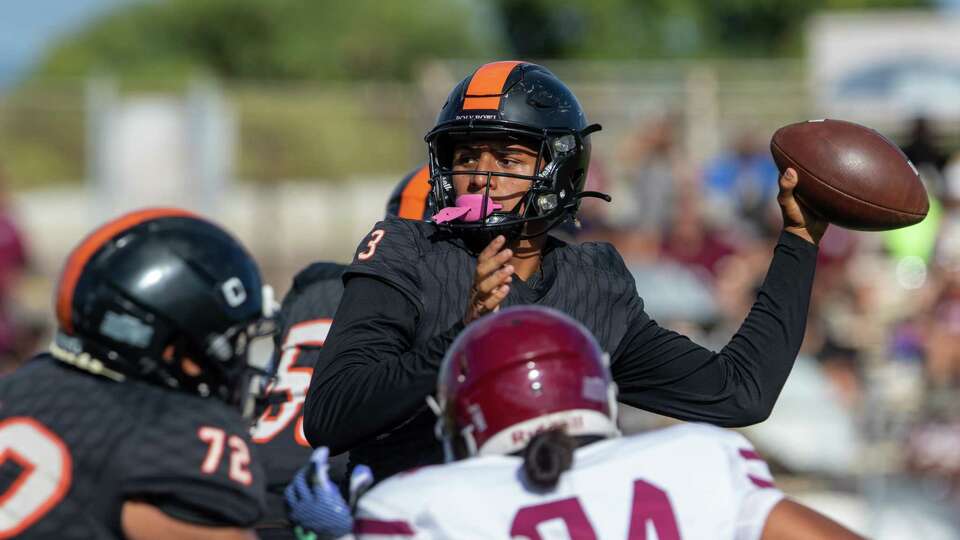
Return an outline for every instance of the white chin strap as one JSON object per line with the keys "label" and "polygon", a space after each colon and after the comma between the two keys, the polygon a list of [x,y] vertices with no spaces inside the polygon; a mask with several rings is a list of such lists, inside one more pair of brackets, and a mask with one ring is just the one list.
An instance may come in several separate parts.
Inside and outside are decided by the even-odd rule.
{"label": "white chin strap", "polygon": [[[469,456],[482,455],[506,455],[523,450],[532,437],[544,431],[561,428],[570,436],[596,436],[606,438],[619,437],[621,433],[617,425],[618,410],[617,387],[613,382],[607,386],[607,398],[610,415],[591,409],[574,409],[540,416],[511,426],[502,430],[486,441],[482,446],[478,447],[474,435],[475,427],[471,425],[464,428],[458,435],[463,439]],[[436,438],[442,442],[444,453],[444,461],[448,463],[457,460],[453,450],[453,435],[445,429],[443,412],[444,404],[439,403],[433,396],[427,396],[426,400],[428,407],[438,416],[434,430]]]}
{"label": "white chin strap", "polygon": [[563,429],[569,436],[597,436],[607,438],[621,436],[614,419],[599,411],[588,409],[576,409],[544,415],[513,425],[497,433],[487,440],[478,450],[478,455],[500,455],[513,453],[524,449],[531,438],[538,434],[551,429]]}

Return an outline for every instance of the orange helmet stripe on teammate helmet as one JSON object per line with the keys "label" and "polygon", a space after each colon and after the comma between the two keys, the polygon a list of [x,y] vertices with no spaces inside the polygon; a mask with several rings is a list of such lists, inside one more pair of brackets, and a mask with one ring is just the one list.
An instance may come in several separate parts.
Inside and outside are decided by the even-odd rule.
{"label": "orange helmet stripe on teammate helmet", "polygon": [[499,110],[500,102],[506,81],[513,69],[523,62],[517,61],[502,61],[485,64],[476,70],[468,86],[463,104],[463,110]]}
{"label": "orange helmet stripe on teammate helmet", "polygon": [[113,238],[124,231],[148,220],[167,217],[198,217],[194,214],[184,210],[173,208],[151,208],[126,214],[102,226],[91,233],[71,252],[64,267],[58,287],[56,306],[57,317],[62,329],[70,333],[74,331],[71,314],[75,289],[84,268],[92,256],[102,247]]}
{"label": "orange helmet stripe on teammate helmet", "polygon": [[415,220],[422,220],[427,203],[427,199],[431,190],[429,170],[429,166],[424,164],[414,175],[404,188],[401,194],[398,215],[401,218]]}

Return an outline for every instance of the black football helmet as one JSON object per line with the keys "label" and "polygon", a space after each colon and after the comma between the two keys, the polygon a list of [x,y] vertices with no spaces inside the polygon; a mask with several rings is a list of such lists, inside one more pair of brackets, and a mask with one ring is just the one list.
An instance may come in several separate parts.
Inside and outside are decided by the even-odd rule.
{"label": "black football helmet", "polygon": [[218,226],[183,210],[162,208],[132,212],[102,226],[86,237],[71,253],[62,272],[56,296],[56,310],[59,328],[50,352],[58,359],[84,370],[118,380],[130,377],[204,396],[212,396],[238,406],[245,406],[251,378],[257,371],[248,365],[247,350],[250,339],[271,333],[272,327],[269,317],[273,304],[269,288],[263,285],[257,265],[241,244]]}
{"label": "black football helmet", "polygon": [[416,169],[408,173],[395,187],[388,200],[385,215],[390,216],[397,216],[404,219],[413,220],[428,220],[434,213],[430,199],[431,188],[428,164],[423,164]]}
{"label": "black football helmet", "polygon": [[[459,140],[478,137],[504,137],[532,145],[538,152],[536,174],[531,176],[488,171],[471,171],[470,175],[487,174],[487,187],[484,195],[488,195],[490,178],[494,176],[520,178],[531,181],[531,187],[516,207],[507,211],[495,211],[476,222],[447,222],[437,226],[464,236],[473,236],[485,243],[500,233],[510,238],[535,236],[576,215],[582,197],[596,197],[611,200],[606,194],[583,191],[590,159],[589,135],[601,129],[599,124],[588,124],[585,114],[577,99],[568,87],[545,67],[525,62],[506,61],[484,64],[454,88],[440,112],[435,126],[425,137],[428,147],[434,211],[454,206],[457,195],[452,181],[454,144]],[[533,222],[542,223],[535,234],[524,233],[524,225]],[[488,215],[485,196],[481,216]]]}

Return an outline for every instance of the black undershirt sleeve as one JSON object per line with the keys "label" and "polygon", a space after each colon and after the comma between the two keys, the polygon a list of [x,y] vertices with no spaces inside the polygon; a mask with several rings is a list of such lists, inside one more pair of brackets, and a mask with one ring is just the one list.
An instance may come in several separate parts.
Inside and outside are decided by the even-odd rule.
{"label": "black undershirt sleeve", "polygon": [[410,417],[424,404],[425,397],[435,391],[438,371],[444,353],[464,326],[459,322],[446,331],[433,337],[422,346],[413,347],[418,311],[412,302],[398,289],[373,277],[358,275],[348,280],[325,345],[319,356],[305,403],[304,430],[307,439],[314,447],[322,445],[330,447],[331,455],[348,450],[394,427]]}
{"label": "black undershirt sleeve", "polygon": [[612,371],[619,388],[620,401],[636,407],[681,419],[707,422],[723,426],[742,426],[760,422],[768,417],[791,370],[803,339],[817,253],[815,246],[792,234],[784,232],[775,248],[770,267],[750,313],[728,344],[718,353],[703,348],[684,336],[661,327],[644,313],[633,320],[613,356]]}

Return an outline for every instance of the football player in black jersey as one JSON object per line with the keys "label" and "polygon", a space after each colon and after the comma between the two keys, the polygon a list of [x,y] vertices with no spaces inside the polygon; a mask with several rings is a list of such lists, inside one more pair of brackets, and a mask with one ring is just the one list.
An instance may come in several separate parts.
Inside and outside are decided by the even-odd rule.
{"label": "football player in black jersey", "polygon": [[434,419],[423,400],[435,389],[437,371],[445,350],[467,323],[495,309],[518,304],[535,304],[560,309],[585,325],[612,356],[612,372],[624,403],[663,414],[725,426],[743,426],[767,418],[791,369],[803,337],[819,239],[828,224],[810,215],[792,196],[797,177],[791,169],[780,179],[779,200],[785,224],[767,274],[750,314],[728,344],[716,353],[660,326],[646,314],[631,275],[616,250],[608,243],[567,244],[545,233],[557,224],[575,217],[581,198],[605,196],[582,190],[589,164],[590,138],[600,127],[589,123],[573,92],[546,68],[525,62],[496,62],[482,66],[455,87],[442,108],[435,127],[426,135],[435,214],[431,223],[388,218],[377,224],[361,243],[344,277],[345,293],[313,375],[305,406],[304,427],[307,439],[316,446],[328,445],[333,453],[350,450],[352,462],[370,464],[378,480],[416,465],[440,462],[443,453],[433,433]]}
{"label": "football player in black jersey", "polygon": [[[267,406],[253,428],[252,435],[266,472],[267,486],[265,515],[257,525],[257,533],[262,540],[282,540],[295,538],[287,518],[283,495],[285,489],[297,470],[310,459],[311,449],[303,434],[302,406],[308,390],[312,373],[343,292],[342,275],[347,266],[329,262],[315,262],[298,273],[283,300],[277,320],[279,331],[275,337],[272,365],[277,366],[275,382],[267,389]],[[387,202],[386,215],[415,220],[425,219],[430,216],[429,192],[429,168],[424,165],[406,175],[397,185]],[[343,483],[349,454],[342,453],[331,458],[329,475],[337,485]]]}
{"label": "football player in black jersey", "polygon": [[250,539],[263,505],[264,474],[251,447],[247,423],[241,415],[255,371],[247,363],[248,342],[268,330],[263,287],[258,267],[243,247],[220,227],[182,210],[153,209],[130,213],[95,230],[72,251],[62,272],[56,297],[57,333],[49,353],[39,355],[0,381],[0,538]]}
{"label": "football player in black jersey", "polygon": [[[298,468],[310,459],[311,449],[303,435],[301,410],[317,355],[322,347],[343,291],[341,276],[346,267],[335,263],[317,261],[297,274],[290,289],[283,300],[277,320],[279,331],[275,336],[272,363],[276,368],[274,381],[267,390],[266,401],[268,405],[252,428],[252,436],[266,473],[266,512],[256,527],[258,535],[262,540],[294,539],[294,533],[288,520],[282,494]],[[342,478],[346,465],[347,455],[343,454],[331,460],[333,478]]]}

